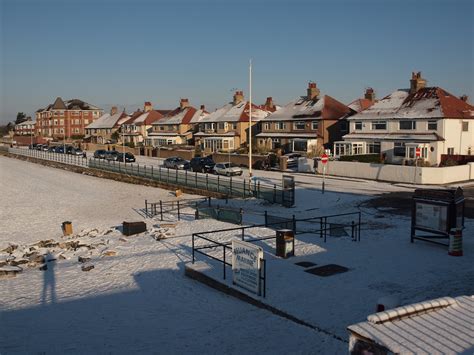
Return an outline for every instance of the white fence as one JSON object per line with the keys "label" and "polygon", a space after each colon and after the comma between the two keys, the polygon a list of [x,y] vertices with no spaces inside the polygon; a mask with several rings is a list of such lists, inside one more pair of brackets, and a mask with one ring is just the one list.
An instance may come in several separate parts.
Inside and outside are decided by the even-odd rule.
{"label": "white fence", "polygon": [[[469,163],[466,165],[447,167],[419,167],[395,165],[368,163],[334,161],[328,161],[326,173],[330,175],[394,182],[421,184],[444,184],[463,181],[474,180],[474,163]],[[323,165],[319,162],[317,169],[318,173],[323,173]]]}

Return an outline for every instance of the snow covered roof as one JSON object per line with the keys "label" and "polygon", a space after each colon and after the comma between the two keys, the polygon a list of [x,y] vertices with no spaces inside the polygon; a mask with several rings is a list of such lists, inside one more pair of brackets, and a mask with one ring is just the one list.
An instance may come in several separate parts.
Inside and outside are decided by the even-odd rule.
{"label": "snow covered roof", "polygon": [[121,112],[119,112],[112,115],[109,114],[111,113],[107,113],[101,116],[96,120],[84,128],[89,129],[100,129],[109,128],[109,129],[113,128],[117,125],[124,123],[122,122],[130,117]]}
{"label": "snow covered roof", "polygon": [[102,110],[98,107],[90,104],[79,99],[74,99],[63,101],[61,97],[58,97],[53,104],[51,104],[42,109],[37,110],[36,112],[40,112],[54,110]]}
{"label": "snow covered roof", "polygon": [[447,297],[401,307],[391,310],[374,314],[367,317],[367,322],[362,322],[348,327],[349,331],[354,335],[370,340],[386,348],[393,353],[462,353],[474,350],[474,296],[462,296],[455,298]]}
{"label": "snow covered roof", "polygon": [[[243,101],[235,105],[232,103],[227,104],[206,116],[207,117],[202,118],[201,123],[210,122],[249,122],[249,102]],[[259,106],[252,104],[252,121],[259,121],[263,119],[270,114],[269,112],[262,109]]]}
{"label": "snow covered roof", "polygon": [[282,121],[308,119],[338,119],[346,115],[351,112],[351,109],[328,95],[324,95],[322,98],[316,99],[309,99],[306,95],[292,101],[278,110],[266,117],[264,121]]}
{"label": "snow covered roof", "polygon": [[399,133],[356,133],[352,132],[343,136],[344,141],[348,139],[355,140],[365,139],[378,140],[399,140],[422,141],[429,141],[427,142],[436,141],[444,141],[444,138],[435,133],[411,133],[407,134]]}
{"label": "snow covered roof", "polygon": [[368,108],[374,104],[374,101],[372,101],[368,99],[362,98],[360,98],[353,101],[349,104],[347,106],[356,112],[360,112]]}
{"label": "snow covered roof", "polygon": [[470,105],[466,102],[438,87],[427,87],[419,89],[417,92],[410,94],[410,89],[400,89],[392,93],[374,104],[370,107],[349,118],[350,120],[371,119],[399,119],[422,118],[451,118],[474,119],[474,106]]}
{"label": "snow covered roof", "polygon": [[36,123],[36,122],[31,120],[27,120],[27,121],[22,122],[18,124],[15,124],[15,126],[22,126],[35,125]]}
{"label": "snow covered roof", "polygon": [[198,110],[193,107],[186,107],[182,109],[178,107],[178,108],[172,111],[165,117],[163,119],[153,123],[157,125],[178,124],[183,124],[198,123],[210,114],[206,111],[201,109]]}

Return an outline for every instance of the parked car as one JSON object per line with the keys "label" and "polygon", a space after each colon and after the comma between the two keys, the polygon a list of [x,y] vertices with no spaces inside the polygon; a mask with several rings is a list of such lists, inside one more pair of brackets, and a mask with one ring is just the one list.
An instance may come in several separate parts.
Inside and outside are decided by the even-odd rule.
{"label": "parked car", "polygon": [[119,152],[115,151],[107,151],[105,154],[105,159],[108,161],[117,161],[118,159]]}
{"label": "parked car", "polygon": [[41,151],[42,150],[43,144],[36,144],[35,149]]}
{"label": "parked car", "polygon": [[238,166],[232,163],[219,163],[214,166],[214,170],[216,174],[221,175],[231,176],[234,175],[239,175],[239,176],[243,174],[243,170]]}
{"label": "parked car", "polygon": [[41,150],[44,151],[49,151],[49,146],[47,145],[42,145]]}
{"label": "parked car", "polygon": [[285,156],[289,159],[287,161],[287,165],[288,167],[297,166],[298,164],[298,160],[302,155],[298,153],[290,153],[283,156]]}
{"label": "parked car", "polygon": [[191,159],[190,164],[191,168],[193,172],[212,173],[213,173],[214,169],[214,167],[216,164],[211,157],[195,157]]}
{"label": "parked car", "polygon": [[64,146],[56,146],[54,152],[57,153],[63,154],[64,152]]}
{"label": "parked car", "polygon": [[184,158],[178,157],[170,157],[166,159],[165,160],[163,164],[165,168],[187,170],[191,167],[189,161],[182,159]]}
{"label": "parked car", "polygon": [[37,144],[35,143],[29,145],[29,149],[33,149],[32,150],[36,149]]}
{"label": "parked car", "polygon": [[105,159],[105,158],[107,151],[103,150],[96,150],[94,153],[94,158],[99,159]]}
{"label": "parked car", "polygon": [[119,153],[117,157],[117,161],[122,162],[128,163],[130,162],[134,162],[136,161],[135,156],[131,153],[125,152],[127,153]]}
{"label": "parked car", "polygon": [[56,147],[54,146],[49,146],[47,150],[49,152],[50,152],[54,153],[56,149]]}

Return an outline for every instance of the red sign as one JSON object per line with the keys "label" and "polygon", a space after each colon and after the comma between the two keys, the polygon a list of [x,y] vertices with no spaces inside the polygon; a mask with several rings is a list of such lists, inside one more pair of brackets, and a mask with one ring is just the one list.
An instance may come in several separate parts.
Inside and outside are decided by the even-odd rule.
{"label": "red sign", "polygon": [[326,154],[322,154],[321,159],[322,164],[326,164],[328,161],[328,155]]}
{"label": "red sign", "polygon": [[420,148],[416,148],[415,153],[416,153],[416,157],[421,157],[421,149]]}

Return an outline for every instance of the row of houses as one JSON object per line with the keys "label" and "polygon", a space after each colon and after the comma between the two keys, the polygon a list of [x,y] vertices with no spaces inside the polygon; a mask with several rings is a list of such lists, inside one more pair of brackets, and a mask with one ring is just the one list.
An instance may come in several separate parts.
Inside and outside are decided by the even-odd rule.
{"label": "row of houses", "polygon": [[[106,114],[99,108],[77,99],[66,101],[59,98],[52,104],[36,112],[35,133],[40,136],[62,139],[66,137],[83,136],[85,140],[97,143],[116,141],[151,147],[178,146],[182,145],[199,147],[205,153],[234,151],[247,145],[251,133],[254,146],[262,152],[280,148],[284,153],[297,152],[318,154],[322,149],[331,149],[335,156],[369,154],[381,154],[389,162],[398,164],[414,158],[418,147],[423,159],[431,165],[439,164],[442,154],[471,155],[474,149],[474,107],[468,103],[466,96],[456,97],[440,87],[428,87],[420,72],[412,74],[409,88],[397,90],[377,101],[375,91],[371,88],[366,89],[364,96],[347,105],[328,95],[322,95],[316,83],[310,81],[305,94],[282,106],[275,104],[270,96],[263,105],[252,104],[252,110],[242,91],[236,91],[231,101],[213,112],[208,112],[203,105],[198,108],[191,105],[188,99],[182,98],[175,109],[165,110],[155,109],[150,102],[145,102],[143,109],[129,114],[114,107]],[[250,124],[250,110],[253,115]]]}

